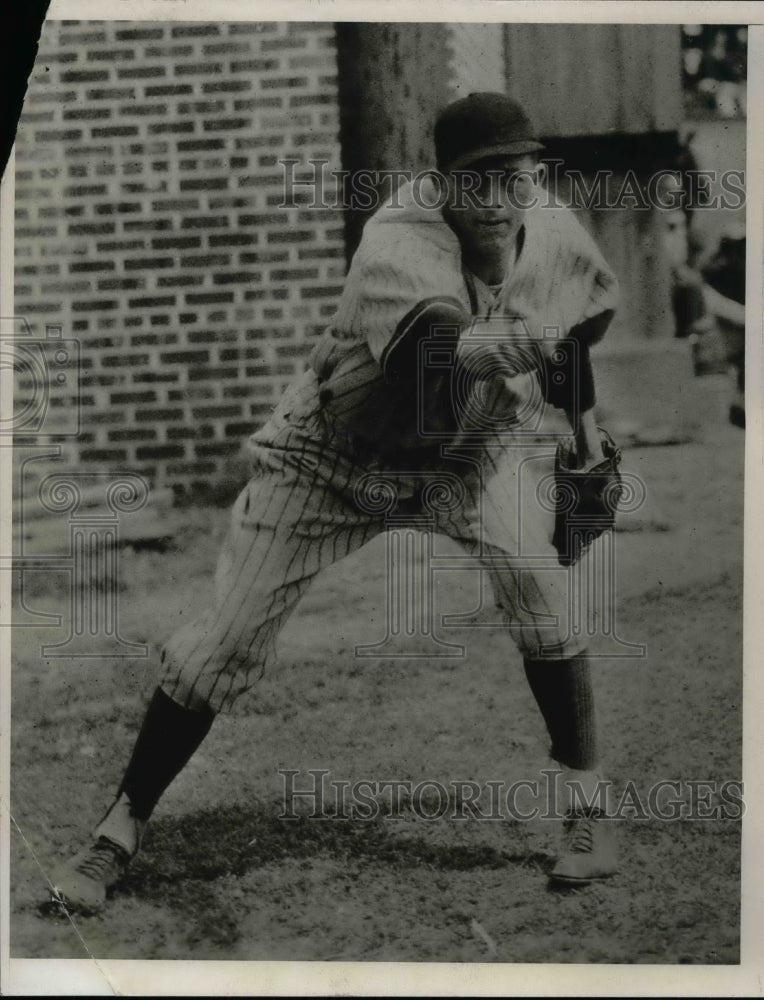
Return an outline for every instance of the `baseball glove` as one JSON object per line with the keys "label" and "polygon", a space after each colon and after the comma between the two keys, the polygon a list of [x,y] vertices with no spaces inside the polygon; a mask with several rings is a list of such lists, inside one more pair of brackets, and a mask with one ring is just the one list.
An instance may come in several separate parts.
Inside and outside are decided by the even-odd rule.
{"label": "baseball glove", "polygon": [[575,469],[575,453],[568,441],[558,444],[555,465],[555,522],[553,543],[557,551],[560,564],[567,567],[575,563],[590,544],[604,532],[614,527],[615,515],[623,489],[620,471],[621,450],[615,444],[611,436],[601,427],[600,431],[603,460],[594,466],[584,470]]}

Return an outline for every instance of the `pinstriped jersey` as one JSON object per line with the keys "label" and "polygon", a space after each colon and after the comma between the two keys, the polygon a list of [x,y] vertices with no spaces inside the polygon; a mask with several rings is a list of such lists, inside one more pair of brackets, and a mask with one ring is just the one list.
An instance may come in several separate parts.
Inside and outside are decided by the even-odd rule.
{"label": "pinstriped jersey", "polygon": [[526,211],[523,249],[506,275],[500,294],[491,301],[476,302],[471,283],[463,270],[460,242],[439,211],[421,206],[435,200],[423,184],[418,202],[413,199],[411,184],[405,184],[397,193],[399,208],[388,202],[367,223],[349,271],[334,320],[313,355],[313,365],[320,377],[328,378],[338,363],[349,355],[381,362],[395,337],[401,320],[422,300],[439,297],[459,301],[467,314],[482,315],[487,305],[493,314],[534,316],[536,323],[530,335],[541,338],[545,327],[558,329],[560,339],[580,323],[616,308],[618,292],[616,279],[594,242],[569,209],[538,206]]}
{"label": "pinstriped jersey", "polygon": [[[555,327],[560,338],[585,321],[611,313],[616,303],[617,283],[593,241],[569,210],[537,208],[526,212],[521,250],[496,294],[464,272],[460,242],[439,210],[421,207],[435,202],[424,189],[418,205],[408,184],[397,191],[400,207],[388,202],[366,223],[362,239],[353,259],[333,321],[319,341],[311,356],[312,380],[307,374],[300,392],[300,414],[334,439],[336,450],[345,451],[361,463],[391,468],[412,467],[432,460],[433,440],[424,440],[417,427],[417,401],[411,384],[392,384],[383,371],[388,353],[401,341],[418,307],[429,301],[445,302],[465,317],[527,316],[526,327],[531,336],[553,344],[544,328]],[[252,444],[268,443],[270,433],[268,424],[252,437]],[[469,329],[462,330],[461,340],[469,336]]]}

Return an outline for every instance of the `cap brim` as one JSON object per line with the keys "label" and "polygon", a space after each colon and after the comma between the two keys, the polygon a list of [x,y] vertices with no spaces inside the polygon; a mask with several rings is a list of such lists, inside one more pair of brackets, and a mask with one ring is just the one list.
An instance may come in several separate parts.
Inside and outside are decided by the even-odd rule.
{"label": "cap brim", "polygon": [[447,164],[442,165],[441,169],[452,171],[461,169],[477,163],[484,159],[501,155],[516,156],[543,150],[546,146],[535,140],[520,140],[514,143],[506,143],[496,146],[479,148],[464,155]]}

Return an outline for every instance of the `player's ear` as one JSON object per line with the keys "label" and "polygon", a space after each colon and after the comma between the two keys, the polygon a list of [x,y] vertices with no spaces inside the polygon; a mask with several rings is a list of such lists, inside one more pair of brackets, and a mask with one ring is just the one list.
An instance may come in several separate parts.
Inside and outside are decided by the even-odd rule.
{"label": "player's ear", "polygon": [[538,160],[535,166],[536,178],[536,184],[541,187],[545,182],[547,178],[547,168],[545,163]]}

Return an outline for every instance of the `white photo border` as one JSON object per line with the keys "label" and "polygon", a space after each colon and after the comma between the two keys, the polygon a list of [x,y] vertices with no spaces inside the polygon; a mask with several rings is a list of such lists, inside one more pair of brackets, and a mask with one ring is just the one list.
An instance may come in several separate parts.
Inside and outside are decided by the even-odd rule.
{"label": "white photo border", "polygon": [[[737,966],[476,964],[452,963],[230,962],[10,959],[9,954],[9,871],[10,629],[0,629],[0,991],[5,995],[247,995],[618,996],[755,996],[764,991],[762,941],[764,929],[764,727],[761,723],[764,694],[761,653],[764,642],[764,577],[759,556],[764,554],[764,478],[762,307],[764,276],[764,136],[755,111],[748,120],[747,163],[747,330],[745,526],[744,765],[746,812],[743,824],[741,965]],[[749,92],[753,109],[764,92],[764,25],[764,11],[756,2],[632,2],[627,4],[594,0],[551,0],[534,3],[499,0],[434,0],[418,4],[395,0],[282,0],[278,7],[256,0],[71,0],[52,0],[48,20],[235,21],[264,20],[631,23],[749,23]],[[13,246],[14,162],[10,159],[0,193],[0,315],[13,315]],[[11,546],[10,453],[0,448],[0,546]],[[0,371],[0,405],[6,415],[11,407],[12,373]],[[9,607],[10,574],[0,574],[0,610]]]}

